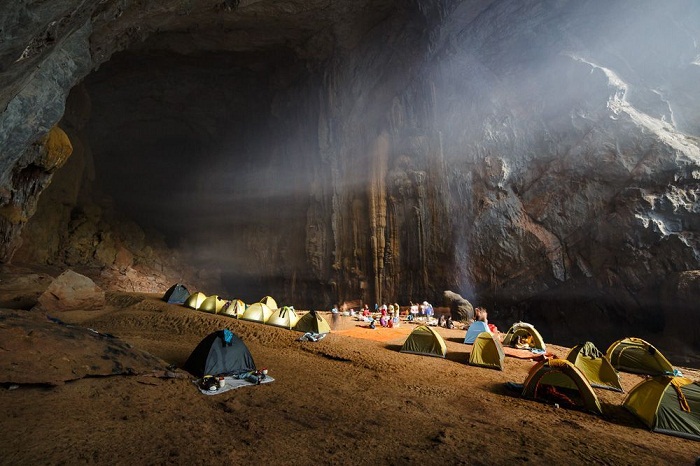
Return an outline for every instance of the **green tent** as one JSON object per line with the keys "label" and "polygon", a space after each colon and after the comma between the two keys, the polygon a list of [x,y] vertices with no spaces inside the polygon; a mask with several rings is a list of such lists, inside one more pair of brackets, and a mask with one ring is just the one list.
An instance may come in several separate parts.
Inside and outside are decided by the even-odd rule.
{"label": "green tent", "polygon": [[620,382],[619,376],[605,355],[598,350],[592,342],[588,342],[575,346],[568,354],[566,359],[580,369],[593,387],[608,389],[623,392]]}
{"label": "green tent", "polygon": [[306,333],[309,332],[320,334],[330,333],[331,329],[329,324],[321,315],[314,311],[310,311],[299,319],[294,328],[294,330]]}
{"label": "green tent", "polygon": [[672,375],[674,370],[670,362],[653,345],[639,338],[629,337],[614,342],[608,349],[606,354],[613,367],[619,371],[653,376],[667,374]]}
{"label": "green tent", "polygon": [[478,366],[503,370],[505,357],[504,351],[499,341],[495,338],[491,332],[485,331],[479,334],[474,341],[469,360],[470,365]]}
{"label": "green tent", "polygon": [[653,431],[700,441],[700,384],[684,377],[679,377],[662,375],[653,377],[643,381],[630,391],[622,405],[641,419],[644,424]]}
{"label": "green tent", "polygon": [[422,325],[415,328],[407,338],[399,352],[439,357],[444,358],[447,352],[445,343],[443,339],[437,331],[427,325]]}
{"label": "green tent", "polygon": [[529,348],[539,349],[544,351],[546,348],[543,338],[532,324],[521,322],[513,324],[506,334],[503,340],[503,345],[506,346],[519,347],[521,342],[528,342],[523,344]]}
{"label": "green tent", "polygon": [[576,404],[576,400],[571,399],[569,395],[576,394],[585,409],[597,414],[602,414],[602,408],[596,395],[583,373],[569,361],[560,359],[546,359],[532,367],[524,383],[522,395],[527,398],[545,400],[553,398],[551,389],[565,389],[559,396],[563,399],[567,398]]}

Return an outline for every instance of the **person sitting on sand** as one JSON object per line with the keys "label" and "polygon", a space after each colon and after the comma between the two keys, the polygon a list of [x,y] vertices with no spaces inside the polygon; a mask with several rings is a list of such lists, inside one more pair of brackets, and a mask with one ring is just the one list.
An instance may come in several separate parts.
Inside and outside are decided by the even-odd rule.
{"label": "person sitting on sand", "polygon": [[380,325],[383,327],[387,327],[388,318],[386,315],[382,315],[380,318]]}
{"label": "person sitting on sand", "polygon": [[474,310],[474,319],[477,321],[481,321],[488,325],[487,312],[485,308],[481,307],[476,307]]}
{"label": "person sitting on sand", "polygon": [[445,321],[445,328],[449,329],[453,329],[455,327],[451,316],[448,316]]}
{"label": "person sitting on sand", "polygon": [[441,314],[438,320],[438,326],[441,327],[445,327],[445,316],[442,314]]}

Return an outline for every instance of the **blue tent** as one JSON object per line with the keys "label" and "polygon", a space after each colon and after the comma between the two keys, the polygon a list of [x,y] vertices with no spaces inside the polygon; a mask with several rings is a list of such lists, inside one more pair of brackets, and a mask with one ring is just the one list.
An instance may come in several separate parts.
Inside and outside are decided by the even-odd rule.
{"label": "blue tent", "polygon": [[477,337],[481,332],[487,332],[491,333],[486,323],[481,321],[474,321],[469,327],[467,332],[465,336],[464,343],[467,344],[473,344]]}
{"label": "blue tent", "polygon": [[178,283],[169,288],[164,295],[162,299],[168,303],[173,304],[183,304],[186,300],[190,293],[184,285]]}

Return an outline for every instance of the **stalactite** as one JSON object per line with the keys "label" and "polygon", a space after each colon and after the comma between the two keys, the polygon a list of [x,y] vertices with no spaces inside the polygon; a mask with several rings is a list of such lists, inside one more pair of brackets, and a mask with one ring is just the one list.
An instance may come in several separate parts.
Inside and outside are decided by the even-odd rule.
{"label": "stalactite", "polygon": [[386,182],[389,154],[389,136],[384,132],[377,137],[371,152],[370,185],[369,193],[370,203],[369,215],[370,219],[371,250],[372,256],[372,270],[374,277],[374,291],[378,301],[384,301],[382,284],[384,280],[384,260],[386,241],[387,204],[386,199]]}

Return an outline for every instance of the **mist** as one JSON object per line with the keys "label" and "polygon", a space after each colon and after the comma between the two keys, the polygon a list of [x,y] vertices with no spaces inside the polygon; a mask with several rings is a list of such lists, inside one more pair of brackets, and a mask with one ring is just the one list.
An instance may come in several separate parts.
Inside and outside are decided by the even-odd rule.
{"label": "mist", "polygon": [[[120,53],[84,81],[94,106],[89,126],[99,188],[139,223],[161,231],[197,265],[222,271],[231,295],[280,293],[287,302],[306,293],[309,305],[327,306],[343,286],[347,295],[372,292],[373,260],[392,274],[383,279],[395,300],[439,299],[444,289],[453,289],[474,302],[526,299],[573,279],[593,277],[612,267],[601,257],[625,239],[600,236],[600,220],[611,212],[611,203],[635,189],[648,189],[651,180],[637,174],[648,161],[650,139],[657,139],[697,165],[700,118],[697,111],[700,54],[698,47],[700,8],[695,2],[614,2],[608,5],[586,2],[497,2],[461,3],[445,11],[440,23],[427,23],[415,13],[385,23],[367,33],[354,51],[337,50],[332,59],[315,62],[289,52],[269,51],[251,67],[235,52],[219,52],[197,58],[170,52],[160,55],[147,47]],[[386,163],[370,149],[383,130],[390,136]],[[372,205],[387,206],[385,225],[370,216]],[[667,236],[681,233],[678,222],[664,224]],[[387,179],[373,181],[371,173],[388,173]],[[386,34],[395,34],[388,54]],[[386,235],[380,242],[373,237],[378,230]]]}

